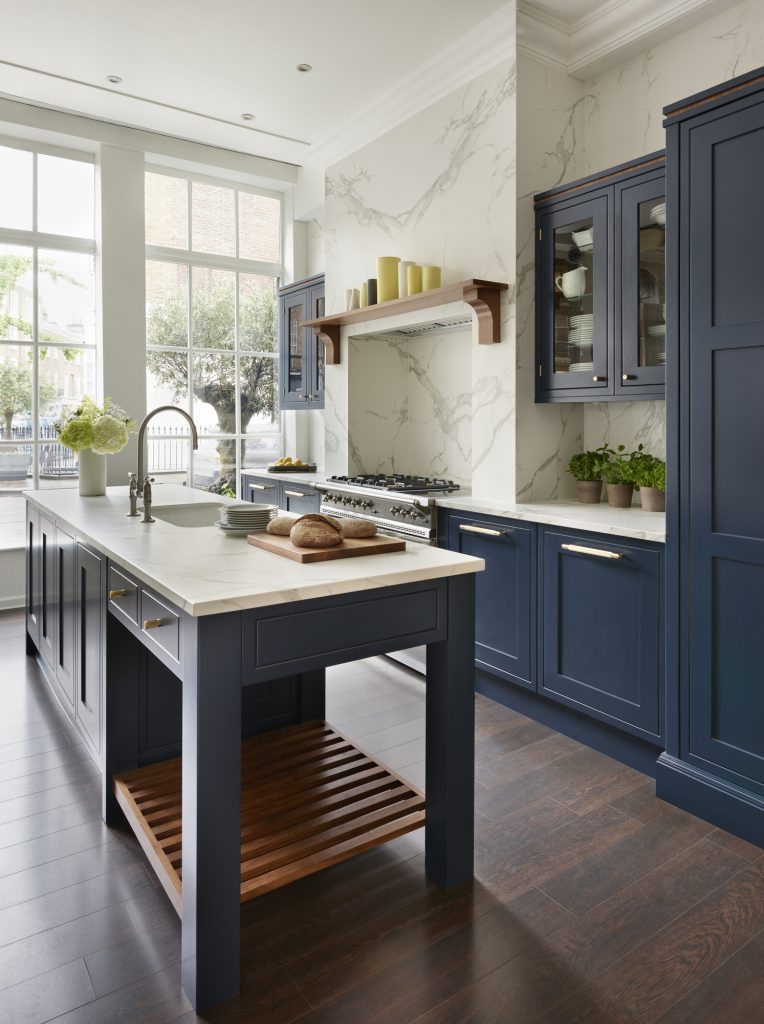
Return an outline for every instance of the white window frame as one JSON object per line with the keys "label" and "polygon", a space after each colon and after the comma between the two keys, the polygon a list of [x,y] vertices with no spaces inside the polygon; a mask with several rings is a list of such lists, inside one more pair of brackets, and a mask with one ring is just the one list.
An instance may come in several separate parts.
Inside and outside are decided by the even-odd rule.
{"label": "white window frame", "polygon": [[[151,260],[188,266],[188,326],[187,366],[190,408],[193,416],[193,355],[208,353],[221,354],[220,350],[199,349],[193,345],[193,268],[233,271],[236,275],[235,304],[235,343],[233,349],[236,379],[240,378],[239,299],[238,274],[243,273],[276,278],[277,284],[283,280],[284,206],[282,193],[233,180],[223,179],[147,162],[144,167],[145,172],[188,181],[187,205],[188,247],[184,249],[146,243],[146,263]],[[244,258],[218,255],[196,251],[191,248],[193,236],[192,209],[192,185],[195,181],[234,190],[235,202],[234,214],[236,251],[239,252],[239,193],[243,192],[275,199],[280,203],[279,243],[282,257],[282,262],[258,261]],[[241,419],[241,403],[236,401],[236,435],[204,433],[203,440],[235,440],[237,497],[241,490],[241,442],[246,443],[248,435],[243,433]],[[285,412],[279,409],[277,430],[261,432],[278,439],[280,452],[284,451],[285,431]],[[183,350],[176,346],[151,346],[146,339],[146,351],[170,352],[177,354]],[[189,455],[189,486],[193,486],[195,452],[191,449]],[[186,438],[187,433],[162,435],[162,439]],[[277,365],[280,360],[277,337],[277,347],[274,356]],[[247,352],[247,356],[260,354]]]}
{"label": "white window frame", "polygon": [[[0,337],[0,350],[12,346],[27,347],[33,352],[32,386],[32,439],[22,442],[32,446],[33,488],[38,488],[40,484],[39,454],[41,445],[51,443],[49,439],[40,439],[39,418],[39,301],[38,254],[40,249],[96,256],[96,239],[41,232],[37,227],[38,155],[47,155],[90,164],[95,164],[94,156],[86,152],[0,135],[0,146],[32,153],[33,160],[32,230],[0,228],[0,244],[32,249],[32,339],[11,340]],[[101,400],[102,380],[102,349],[97,327],[95,341],[86,344],[45,342],[44,348],[64,348],[95,353],[96,402]],[[3,439],[2,446],[15,444],[11,439]],[[93,200],[95,214],[97,203],[95,186]],[[96,305],[98,305],[98,281],[96,276]]]}

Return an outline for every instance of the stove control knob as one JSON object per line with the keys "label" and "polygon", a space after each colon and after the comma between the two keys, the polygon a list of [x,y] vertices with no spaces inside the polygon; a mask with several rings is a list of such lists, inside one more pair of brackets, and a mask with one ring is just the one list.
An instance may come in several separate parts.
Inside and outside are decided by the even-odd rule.
{"label": "stove control knob", "polygon": [[350,496],[345,496],[345,497],[341,499],[343,504],[345,505],[349,505],[353,504],[353,500]]}
{"label": "stove control knob", "polygon": [[389,513],[392,517],[400,514],[404,511],[401,507],[393,505],[389,508]]}
{"label": "stove control knob", "polygon": [[362,509],[366,510],[373,509],[374,507],[373,503],[367,500],[363,500],[360,504]]}
{"label": "stove control knob", "polygon": [[350,501],[351,507],[355,508],[361,506],[363,504],[361,500],[357,498],[355,498]]}

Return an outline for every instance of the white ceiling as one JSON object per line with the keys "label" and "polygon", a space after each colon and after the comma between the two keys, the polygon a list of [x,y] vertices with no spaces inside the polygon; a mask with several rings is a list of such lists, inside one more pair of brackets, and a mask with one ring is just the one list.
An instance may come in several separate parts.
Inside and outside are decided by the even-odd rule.
{"label": "white ceiling", "polygon": [[[462,38],[479,23],[506,6],[506,0],[306,0],[126,0],[33,0],[5,6],[0,44],[0,93],[71,111],[300,164],[308,146],[316,144],[370,107],[377,97]],[[313,65],[313,72],[303,75],[294,69],[300,61]],[[120,76],[124,83],[115,87],[104,79],[111,74]],[[245,124],[239,116],[248,111],[257,118]]]}

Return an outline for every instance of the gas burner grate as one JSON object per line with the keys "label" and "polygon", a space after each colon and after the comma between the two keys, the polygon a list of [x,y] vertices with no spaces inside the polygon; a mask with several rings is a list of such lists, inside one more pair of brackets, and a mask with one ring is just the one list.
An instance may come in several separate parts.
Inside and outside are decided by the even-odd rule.
{"label": "gas burner grate", "polygon": [[329,482],[360,488],[373,488],[397,492],[418,493],[428,493],[432,492],[451,493],[460,490],[459,485],[448,479],[399,474],[359,474],[350,476],[332,476]]}

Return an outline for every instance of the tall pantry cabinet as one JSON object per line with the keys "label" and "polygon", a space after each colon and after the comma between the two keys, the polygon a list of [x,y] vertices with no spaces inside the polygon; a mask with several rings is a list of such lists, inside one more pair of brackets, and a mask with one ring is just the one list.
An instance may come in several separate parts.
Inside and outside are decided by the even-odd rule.
{"label": "tall pantry cabinet", "polygon": [[679,680],[679,701],[669,701],[667,748],[658,765],[658,794],[755,842],[764,843],[764,454],[764,404],[760,398],[764,373],[764,289],[762,285],[762,248],[764,244],[764,71],[760,70],[666,108],[667,145],[669,280],[669,403],[668,616],[668,676]]}

